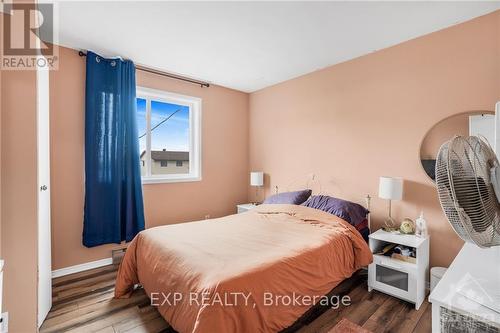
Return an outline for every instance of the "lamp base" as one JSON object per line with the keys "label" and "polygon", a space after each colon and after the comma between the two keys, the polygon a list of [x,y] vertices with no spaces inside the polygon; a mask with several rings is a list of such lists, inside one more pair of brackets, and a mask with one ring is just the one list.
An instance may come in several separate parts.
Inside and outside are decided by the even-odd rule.
{"label": "lamp base", "polygon": [[395,220],[391,217],[390,216],[385,219],[383,229],[385,231],[393,232],[397,230],[398,230],[397,224]]}

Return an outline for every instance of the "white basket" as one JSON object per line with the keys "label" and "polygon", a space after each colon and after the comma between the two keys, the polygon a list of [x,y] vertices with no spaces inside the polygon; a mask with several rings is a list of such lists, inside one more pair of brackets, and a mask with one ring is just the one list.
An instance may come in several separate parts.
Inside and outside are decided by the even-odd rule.
{"label": "white basket", "polygon": [[445,273],[447,269],[448,268],[442,267],[432,267],[430,271],[430,285],[431,291],[435,288]]}

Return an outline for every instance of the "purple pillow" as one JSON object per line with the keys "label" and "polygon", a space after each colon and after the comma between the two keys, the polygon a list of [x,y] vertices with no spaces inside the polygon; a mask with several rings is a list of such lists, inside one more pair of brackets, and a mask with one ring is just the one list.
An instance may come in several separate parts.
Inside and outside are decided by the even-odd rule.
{"label": "purple pillow", "polygon": [[366,216],[369,212],[366,208],[361,205],[345,200],[323,195],[318,195],[310,197],[306,202],[301,205],[324,211],[339,217],[343,219],[352,225],[355,226],[363,222],[366,218]]}
{"label": "purple pillow", "polygon": [[310,196],[312,192],[309,188],[306,190],[297,191],[289,192],[285,192],[276,194],[269,197],[262,204],[292,204],[299,205],[306,201]]}

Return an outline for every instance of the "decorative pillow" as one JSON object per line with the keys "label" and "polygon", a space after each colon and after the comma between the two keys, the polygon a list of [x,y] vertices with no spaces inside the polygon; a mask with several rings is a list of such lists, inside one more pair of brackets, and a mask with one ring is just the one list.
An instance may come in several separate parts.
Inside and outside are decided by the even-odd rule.
{"label": "decorative pillow", "polygon": [[361,205],[345,200],[323,195],[311,196],[306,202],[301,205],[324,211],[339,217],[343,219],[352,225],[356,226],[364,221],[369,211]]}
{"label": "decorative pillow", "polygon": [[310,196],[312,192],[309,188],[306,190],[297,191],[289,192],[285,192],[276,194],[269,197],[262,204],[292,204],[299,205],[306,201]]}

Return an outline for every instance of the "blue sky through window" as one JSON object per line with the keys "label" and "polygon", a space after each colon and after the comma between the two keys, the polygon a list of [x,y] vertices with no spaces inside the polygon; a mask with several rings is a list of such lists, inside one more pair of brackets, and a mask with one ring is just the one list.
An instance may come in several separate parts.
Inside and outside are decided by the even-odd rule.
{"label": "blue sky through window", "polygon": [[[189,151],[189,108],[186,106],[156,101],[151,101],[151,126],[152,130],[151,137],[151,150],[156,150],[185,151]],[[146,133],[146,99],[137,98],[137,111],[138,137]],[[146,136],[143,136],[139,141],[141,153],[146,150]],[[171,115],[176,112],[171,118],[162,123],[161,122]]]}

